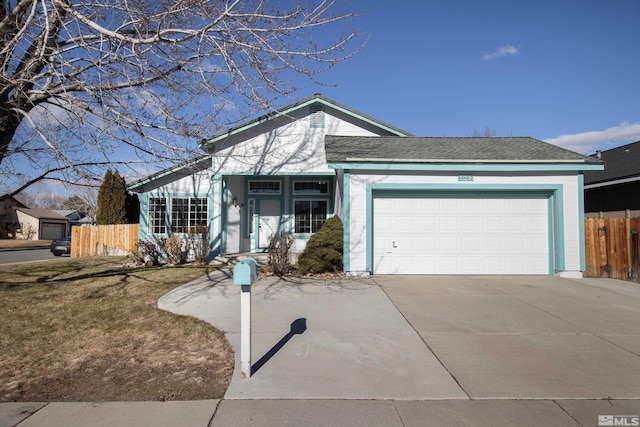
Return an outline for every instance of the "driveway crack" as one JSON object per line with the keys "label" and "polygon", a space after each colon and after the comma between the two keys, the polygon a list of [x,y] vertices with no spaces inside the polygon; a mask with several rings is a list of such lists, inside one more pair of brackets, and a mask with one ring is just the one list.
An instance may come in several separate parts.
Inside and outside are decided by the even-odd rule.
{"label": "driveway crack", "polygon": [[447,372],[454,381],[458,386],[465,394],[469,400],[473,400],[469,394],[464,388],[456,377],[435,352],[420,333],[416,330],[414,326],[407,318],[404,314],[395,303],[391,297],[387,293],[383,286],[377,285],[383,292],[387,298],[405,320],[407,323],[420,339],[440,364]]}

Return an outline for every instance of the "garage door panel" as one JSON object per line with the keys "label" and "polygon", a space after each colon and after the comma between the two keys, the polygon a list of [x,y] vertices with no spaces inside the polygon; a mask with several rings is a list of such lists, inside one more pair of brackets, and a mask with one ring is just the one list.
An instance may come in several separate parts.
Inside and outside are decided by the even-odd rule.
{"label": "garage door panel", "polygon": [[458,218],[453,217],[443,216],[438,219],[439,228],[441,232],[444,232],[455,231],[459,229],[458,224]]}
{"label": "garage door panel", "polygon": [[64,236],[66,226],[65,224],[49,223],[43,223],[41,227],[41,234],[40,239],[49,240],[62,239]]}
{"label": "garage door panel", "polygon": [[466,237],[463,237],[461,241],[464,249],[467,250],[478,253],[482,250],[484,246],[482,237],[477,236],[470,236]]}
{"label": "garage door panel", "polygon": [[375,274],[548,274],[549,270],[549,227],[547,199],[505,198],[492,197],[484,198],[436,198],[427,197],[423,198],[374,198],[373,260]]}

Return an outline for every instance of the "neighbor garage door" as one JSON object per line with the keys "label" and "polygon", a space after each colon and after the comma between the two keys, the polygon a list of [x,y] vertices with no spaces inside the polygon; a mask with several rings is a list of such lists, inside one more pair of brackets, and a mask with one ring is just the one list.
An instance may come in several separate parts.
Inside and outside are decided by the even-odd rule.
{"label": "neighbor garage door", "polygon": [[42,226],[42,235],[39,237],[43,240],[47,240],[62,239],[64,236],[65,228],[66,228],[65,224],[43,223]]}
{"label": "neighbor garage door", "polygon": [[549,274],[549,236],[548,201],[546,197],[529,198],[497,196],[495,197],[376,197],[373,201],[373,274]]}

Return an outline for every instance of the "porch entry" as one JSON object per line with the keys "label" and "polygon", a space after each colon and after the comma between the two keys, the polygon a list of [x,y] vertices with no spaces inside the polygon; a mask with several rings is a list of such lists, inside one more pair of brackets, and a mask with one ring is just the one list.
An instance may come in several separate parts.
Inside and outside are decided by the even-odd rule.
{"label": "porch entry", "polygon": [[267,199],[258,200],[258,249],[268,249],[270,238],[278,233],[281,220],[281,200]]}

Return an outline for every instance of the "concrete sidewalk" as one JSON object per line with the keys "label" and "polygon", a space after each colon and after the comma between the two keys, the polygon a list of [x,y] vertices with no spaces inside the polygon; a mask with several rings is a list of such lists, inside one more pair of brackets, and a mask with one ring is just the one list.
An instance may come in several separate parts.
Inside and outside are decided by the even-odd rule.
{"label": "concrete sidewalk", "polygon": [[252,289],[254,374],[247,380],[239,375],[239,287],[232,284],[228,268],[178,288],[159,300],[162,309],[203,319],[225,332],[236,353],[236,370],[223,400],[180,402],[39,403],[0,403],[0,426],[247,426],[342,426],[363,425],[382,426],[463,425],[496,426],[567,426],[638,425],[640,415],[640,286],[634,283],[591,279],[571,280],[552,277],[382,277],[330,280],[261,278]]}
{"label": "concrete sidewalk", "polygon": [[430,426],[490,426],[494,427],[531,426],[548,426],[569,427],[611,425],[599,423],[599,417],[616,415],[618,420],[626,421],[615,425],[634,425],[634,419],[640,412],[640,401],[634,400],[461,400],[427,401],[376,400],[206,400],[200,401],[154,402],[57,403],[43,404],[15,403],[0,403],[0,427],[10,426],[29,427],[100,427],[137,427],[142,426],[173,427],[183,426],[206,427],[271,426],[275,427],[298,426],[320,427],[329,426],[407,427]]}

